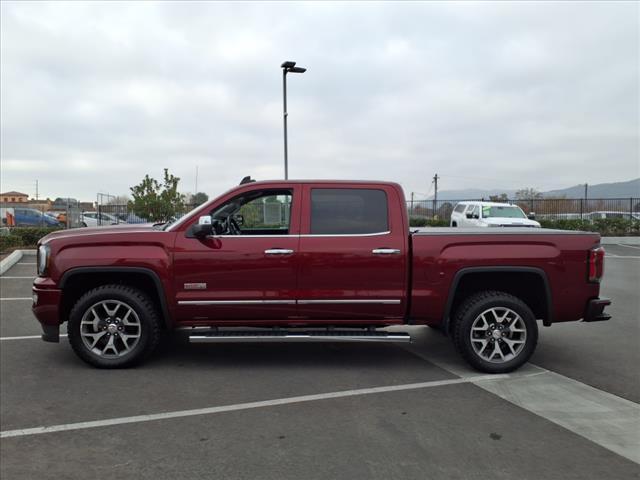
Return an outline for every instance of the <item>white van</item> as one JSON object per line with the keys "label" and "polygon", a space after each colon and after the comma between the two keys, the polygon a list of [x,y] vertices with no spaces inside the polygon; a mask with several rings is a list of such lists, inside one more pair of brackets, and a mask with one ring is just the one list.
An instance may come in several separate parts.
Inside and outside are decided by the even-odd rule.
{"label": "white van", "polygon": [[451,215],[450,227],[540,227],[540,223],[533,219],[533,214],[528,218],[521,208],[515,205],[503,203],[476,201],[470,201],[466,202],[461,202],[456,205]]}

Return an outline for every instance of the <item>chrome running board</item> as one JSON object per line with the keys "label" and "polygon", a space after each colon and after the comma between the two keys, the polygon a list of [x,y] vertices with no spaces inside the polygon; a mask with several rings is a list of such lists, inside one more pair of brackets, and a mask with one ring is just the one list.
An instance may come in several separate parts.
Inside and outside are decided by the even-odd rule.
{"label": "chrome running board", "polygon": [[409,334],[400,332],[389,332],[349,330],[291,331],[284,330],[262,331],[258,332],[252,331],[217,331],[213,330],[208,332],[200,332],[196,334],[189,335],[189,342],[194,343],[238,343],[261,342],[388,342],[411,343],[411,338]]}

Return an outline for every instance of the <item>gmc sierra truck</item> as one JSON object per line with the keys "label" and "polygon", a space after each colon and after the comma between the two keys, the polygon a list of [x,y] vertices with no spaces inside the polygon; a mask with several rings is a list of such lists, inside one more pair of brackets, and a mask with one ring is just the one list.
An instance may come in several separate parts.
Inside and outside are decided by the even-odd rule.
{"label": "gmc sierra truck", "polygon": [[59,231],[45,236],[38,245],[37,276],[33,285],[33,312],[43,327],[43,341],[59,342],[61,324],[66,323],[69,342],[79,358],[99,368],[129,367],[149,356],[165,333],[186,329],[191,343],[315,341],[408,342],[411,335],[382,328],[400,325],[427,325],[446,333],[469,364],[483,372],[500,373],[514,370],[530,359],[538,339],[538,321],[547,327],[556,322],[609,320],[604,310],[610,301],[599,296],[604,260],[599,234],[528,228],[438,228],[410,229],[404,194],[399,184],[384,182],[346,181],[248,181],[175,221],[154,225],[132,225]]}

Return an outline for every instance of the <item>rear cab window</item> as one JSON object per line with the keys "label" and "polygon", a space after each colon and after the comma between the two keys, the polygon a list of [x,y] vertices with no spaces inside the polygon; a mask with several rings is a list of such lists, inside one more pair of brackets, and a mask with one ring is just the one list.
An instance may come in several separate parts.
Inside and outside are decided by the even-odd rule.
{"label": "rear cab window", "polygon": [[460,204],[462,203],[458,204],[457,204],[454,210],[457,213],[463,213],[466,207],[466,204]]}
{"label": "rear cab window", "polygon": [[389,224],[388,201],[386,191],[379,189],[325,188],[311,188],[311,194],[310,229],[309,233],[313,235],[355,235],[385,233],[389,232]]}

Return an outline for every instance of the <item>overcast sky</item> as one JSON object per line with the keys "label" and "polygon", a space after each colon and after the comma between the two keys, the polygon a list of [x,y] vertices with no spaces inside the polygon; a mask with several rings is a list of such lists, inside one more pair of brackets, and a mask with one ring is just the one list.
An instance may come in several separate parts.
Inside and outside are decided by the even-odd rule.
{"label": "overcast sky", "polygon": [[234,185],[246,174],[258,179],[283,178],[281,62],[290,59],[309,69],[305,74],[288,76],[290,178],[382,179],[400,182],[407,192],[432,193],[431,177],[438,172],[440,189],[533,187],[544,190],[574,185],[626,180],[639,177],[639,3],[633,2],[364,3],[169,3],[35,3],[1,2],[1,189],[35,194],[35,179],[39,180],[41,197],[69,196],[92,201],[98,192],[124,194],[147,173],[160,179],[163,166],[181,178],[181,191],[195,190],[195,170],[199,166],[198,189],[214,196]]}

